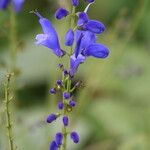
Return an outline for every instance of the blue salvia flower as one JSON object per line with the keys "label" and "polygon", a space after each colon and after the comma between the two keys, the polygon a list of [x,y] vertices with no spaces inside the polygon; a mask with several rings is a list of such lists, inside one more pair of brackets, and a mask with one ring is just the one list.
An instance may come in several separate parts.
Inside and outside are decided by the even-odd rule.
{"label": "blue salvia flower", "polygon": [[69,13],[66,9],[62,8],[60,8],[56,11],[55,15],[56,19],[60,20],[61,19],[67,16]]}
{"label": "blue salvia flower", "polygon": [[[61,149],[65,144],[68,133],[70,133],[70,137],[74,143],[79,143],[79,136],[77,132],[68,132],[69,118],[68,119],[69,114],[73,109],[76,105],[76,101],[72,100],[74,90],[82,86],[82,82],[78,81],[75,85],[71,82],[73,78],[77,72],[80,65],[86,61],[89,57],[100,58],[105,58],[109,56],[109,51],[107,47],[101,43],[97,43],[97,34],[102,34],[105,30],[104,24],[99,21],[89,19],[87,12],[90,6],[95,0],[84,0],[89,3],[84,12],[79,12],[70,14],[65,8],[61,8],[56,11],[55,16],[58,19],[62,19],[68,15],[72,18],[76,15],[78,16],[78,20],[75,26],[68,30],[65,36],[65,46],[70,46],[70,52],[65,52],[69,56],[70,62],[70,66],[67,70],[63,64],[59,64],[59,67],[62,72],[62,80],[57,80],[54,87],[50,91],[51,94],[55,94],[60,91],[63,93],[63,100],[58,103],[57,107],[60,112],[56,114],[50,114],[47,118],[47,123],[51,123],[56,120],[59,116],[63,116],[62,118],[63,126],[62,133],[60,132],[55,135],[55,139],[50,146],[50,150],[54,150]],[[36,36],[37,44],[43,45],[51,49],[54,54],[59,57],[62,57],[65,53],[60,47],[57,33],[52,25],[48,19],[44,18],[37,12],[34,13],[40,18],[39,21],[42,27],[44,33]],[[73,6],[77,6],[79,2],[78,0],[71,0]]]}
{"label": "blue salvia flower", "polygon": [[57,32],[56,31],[49,20],[45,18],[44,18],[37,12],[34,13],[39,17],[39,22],[41,25],[44,33],[42,34],[38,34],[36,37],[36,44],[41,45],[42,45],[51,49],[52,51],[56,56],[61,57],[65,54],[63,50],[61,50],[60,45],[58,38]]}
{"label": "blue salvia flower", "polygon": [[74,33],[72,29],[69,29],[67,33],[66,32],[65,41],[65,45],[68,46],[72,46],[74,41]]}
{"label": "blue salvia flower", "polygon": [[79,136],[77,132],[71,132],[70,136],[74,143],[78,143],[79,141]]}
{"label": "blue salvia flower", "polygon": [[58,150],[59,147],[57,145],[55,141],[53,141],[50,143],[50,147],[49,150]]}
{"label": "blue salvia flower", "polygon": [[78,14],[78,19],[79,17],[77,24],[79,26],[81,26],[88,22],[89,19],[87,14],[85,12],[81,12],[79,13]]}
{"label": "blue salvia flower", "polygon": [[76,7],[77,5],[78,7],[79,1],[79,0],[72,0],[72,5]]}
{"label": "blue salvia flower", "polygon": [[[17,13],[21,11],[24,1],[25,0],[11,0],[14,11]],[[0,8],[1,10],[5,10],[8,6],[8,5],[10,2],[10,0],[0,0]]]}
{"label": "blue salvia flower", "polygon": [[104,24],[96,20],[89,20],[83,27],[84,30],[88,30],[94,33],[99,34],[100,34],[105,31],[105,27]]}

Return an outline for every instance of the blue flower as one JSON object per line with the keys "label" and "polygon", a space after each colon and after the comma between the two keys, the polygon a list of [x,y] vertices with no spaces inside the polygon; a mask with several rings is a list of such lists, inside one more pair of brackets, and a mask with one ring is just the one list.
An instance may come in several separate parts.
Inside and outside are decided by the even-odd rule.
{"label": "blue flower", "polygon": [[69,29],[67,33],[66,32],[65,41],[65,45],[68,46],[72,46],[74,41],[74,33],[72,29]]}
{"label": "blue flower", "polygon": [[46,47],[50,48],[55,55],[59,57],[61,57],[65,54],[63,50],[61,50],[59,42],[57,33],[56,31],[49,20],[45,18],[43,18],[38,12],[34,13],[39,17],[39,22],[41,25],[44,33],[42,34],[38,34],[36,37],[36,44],[45,46]]}
{"label": "blue flower", "polygon": [[57,119],[57,115],[55,114],[51,114],[47,117],[47,121],[46,119],[47,123],[51,123]]}
{"label": "blue flower", "polygon": [[[24,1],[25,0],[12,0],[12,3],[14,11],[17,13],[21,11]],[[0,9],[5,10],[7,7],[10,1],[11,0],[1,0],[0,3]]]}
{"label": "blue flower", "polygon": [[66,9],[62,8],[60,8],[56,11],[55,15],[56,19],[60,20],[61,19],[67,16],[69,13]]}
{"label": "blue flower", "polygon": [[78,13],[78,19],[79,17],[77,24],[79,26],[81,26],[88,22],[89,19],[87,13],[83,12],[79,12],[81,13]]}
{"label": "blue flower", "polygon": [[56,94],[56,90],[57,89],[54,88],[50,89],[50,94]]}
{"label": "blue flower", "polygon": [[72,5],[76,7],[77,5],[78,7],[79,1],[79,0],[72,0]]}
{"label": "blue flower", "polygon": [[79,136],[77,132],[72,132],[70,135],[70,136],[74,143],[78,143],[79,141]]}
{"label": "blue flower", "polygon": [[75,107],[76,106],[76,102],[72,100],[69,102],[69,104],[71,107]]}
{"label": "blue flower", "polygon": [[84,52],[83,50],[84,55],[87,56],[92,56],[98,58],[105,58],[109,55],[109,51],[107,47],[102,44],[92,44],[88,46],[85,50]]}
{"label": "blue flower", "polygon": [[59,147],[57,145],[55,141],[52,141],[50,145],[50,146],[49,150],[58,150]]}
{"label": "blue flower", "polygon": [[99,34],[100,34],[105,31],[105,27],[104,24],[96,20],[89,20],[83,27],[84,30],[88,30],[94,33]]}
{"label": "blue flower", "polygon": [[55,141],[57,146],[61,146],[62,145],[63,135],[60,131],[59,133],[57,133],[55,137]]}
{"label": "blue flower", "polygon": [[76,59],[75,55],[72,55],[70,58],[70,75],[72,76],[76,73],[78,68],[80,64],[84,62],[86,59],[86,57],[81,54],[79,54]]}

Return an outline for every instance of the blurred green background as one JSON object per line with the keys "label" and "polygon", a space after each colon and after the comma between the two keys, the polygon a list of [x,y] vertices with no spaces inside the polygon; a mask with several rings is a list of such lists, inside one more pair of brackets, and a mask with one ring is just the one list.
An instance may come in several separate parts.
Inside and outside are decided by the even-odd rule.
{"label": "blurred green background", "polygon": [[[84,88],[76,92],[77,107],[72,111],[72,121],[70,129],[79,131],[81,140],[80,144],[76,145],[68,138],[68,150],[150,150],[150,60],[150,0],[97,0],[90,8],[89,13],[90,18],[100,20],[105,24],[107,29],[104,34],[98,36],[98,41],[106,45],[110,50],[110,55],[108,59],[101,60],[90,58],[80,67],[76,80],[82,80],[86,84]],[[54,19],[53,14],[60,5],[68,5],[69,1],[63,0],[32,0],[26,0],[25,5],[22,12],[17,15],[18,43],[19,47],[17,61],[17,66],[19,73],[16,80],[17,84],[17,99],[14,103],[13,116],[13,120],[15,138],[15,142],[19,150],[44,150],[48,149],[49,143],[54,137],[56,131],[61,131],[61,120],[51,125],[45,123],[46,116],[52,112],[56,111],[56,104],[62,97],[49,95],[49,90],[54,84],[56,79],[60,79],[60,72],[57,67],[59,60],[46,48],[34,44],[36,34],[42,33],[37,17],[28,12],[36,9],[46,17],[50,19],[59,33],[63,48],[64,35],[67,30],[67,23],[65,19],[61,22]],[[4,96],[2,83],[4,82],[4,77],[7,71],[7,66],[11,63],[9,54],[10,50],[8,46],[9,40],[9,11],[0,11],[0,101],[0,150],[7,150],[7,138],[5,134],[5,125],[4,104],[3,102]],[[81,0],[78,10],[81,11],[86,7],[86,3]]]}

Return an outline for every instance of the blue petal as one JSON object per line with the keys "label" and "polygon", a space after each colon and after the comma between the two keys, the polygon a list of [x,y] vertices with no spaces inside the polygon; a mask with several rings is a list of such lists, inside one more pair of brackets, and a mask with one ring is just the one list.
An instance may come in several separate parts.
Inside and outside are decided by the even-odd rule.
{"label": "blue petal", "polygon": [[25,0],[12,0],[12,4],[13,4],[14,11],[18,13],[20,11],[21,11],[24,1]]}
{"label": "blue petal", "polygon": [[55,41],[54,37],[50,35],[46,34],[38,34],[36,37],[36,44],[38,45],[42,45],[48,48],[52,49],[53,53],[59,57],[61,57],[65,54],[64,53],[58,46],[58,43],[56,42]]}
{"label": "blue petal", "polygon": [[65,45],[68,46],[72,46],[74,41],[74,33],[72,29],[69,29],[65,37]]}
{"label": "blue petal", "polygon": [[86,57],[80,54],[79,54],[77,58],[76,59],[75,55],[72,55],[70,59],[70,75],[72,76],[76,73],[78,68],[80,64],[84,62],[86,59]]}
{"label": "blue petal", "polygon": [[60,8],[56,11],[55,15],[56,19],[61,19],[67,16],[69,13],[66,9],[62,8]]}
{"label": "blue petal", "polygon": [[40,44],[45,46],[51,49],[52,49],[53,53],[57,55],[58,57],[62,57],[64,55],[64,51],[61,50],[59,42],[57,33],[56,31],[48,19],[44,18],[43,18],[38,12],[34,13],[40,17],[39,21],[42,27],[44,34],[40,34],[36,36],[36,40],[37,40],[36,44]]}
{"label": "blue petal", "polygon": [[1,0],[0,3],[0,9],[4,10],[5,9],[7,8],[9,1],[10,0]]}
{"label": "blue petal", "polygon": [[84,12],[82,12],[78,14],[79,19],[77,25],[80,26],[81,26],[88,22],[89,18],[88,20],[88,15]]}
{"label": "blue petal", "polygon": [[58,150],[58,147],[55,141],[52,141],[50,145],[50,146],[49,150]]}
{"label": "blue petal", "polygon": [[96,35],[93,33],[89,31],[83,31],[77,30],[76,33],[76,38],[78,39],[82,33],[83,35],[83,37],[81,41],[80,48],[81,51],[85,49],[90,45],[96,42]]}
{"label": "blue petal", "polygon": [[98,58],[105,58],[109,55],[109,51],[107,47],[101,44],[92,44],[88,47],[87,48],[84,52],[84,55],[87,56],[92,56]]}
{"label": "blue petal", "polygon": [[72,5],[74,6],[78,6],[79,2],[79,0],[72,0]]}
{"label": "blue petal", "polygon": [[96,20],[90,20],[87,22],[88,23],[83,26],[84,30],[88,30],[94,33],[99,34],[103,32],[104,32],[105,28],[104,24]]}

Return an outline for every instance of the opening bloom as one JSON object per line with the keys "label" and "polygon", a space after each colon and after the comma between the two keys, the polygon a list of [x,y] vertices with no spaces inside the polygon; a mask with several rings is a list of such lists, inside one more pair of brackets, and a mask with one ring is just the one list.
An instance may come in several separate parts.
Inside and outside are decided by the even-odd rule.
{"label": "opening bloom", "polygon": [[39,17],[39,23],[40,23],[44,33],[42,34],[38,34],[36,37],[36,44],[38,45],[42,45],[46,47],[51,49],[54,54],[59,57],[61,57],[65,54],[63,50],[61,50],[58,38],[58,36],[56,31],[49,20],[45,18],[44,18],[37,12],[34,13]]}

